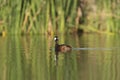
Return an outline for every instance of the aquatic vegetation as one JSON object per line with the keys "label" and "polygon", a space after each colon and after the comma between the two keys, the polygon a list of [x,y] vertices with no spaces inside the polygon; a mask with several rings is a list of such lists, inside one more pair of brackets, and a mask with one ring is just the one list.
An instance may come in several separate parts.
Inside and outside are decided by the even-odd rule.
{"label": "aquatic vegetation", "polygon": [[59,0],[61,1],[55,0],[12,0],[2,0],[4,1],[0,1],[0,31],[2,31],[2,27],[4,26],[7,32],[7,33],[12,34],[49,34],[49,35],[61,33],[67,33],[71,32],[72,33],[76,32],[80,29],[84,31],[85,32],[90,32],[109,33],[113,33],[115,32],[120,33],[120,26],[119,28],[120,22],[119,24],[120,16],[119,12],[120,10],[120,4],[119,6],[120,1],[118,0],[103,0],[105,1],[97,0],[68,0]]}

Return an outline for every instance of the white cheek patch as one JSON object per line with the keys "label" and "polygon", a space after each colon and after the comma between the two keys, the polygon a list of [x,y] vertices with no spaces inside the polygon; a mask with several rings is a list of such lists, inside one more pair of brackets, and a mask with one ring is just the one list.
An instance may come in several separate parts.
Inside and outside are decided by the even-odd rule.
{"label": "white cheek patch", "polygon": [[54,39],[55,40],[57,40],[56,36]]}

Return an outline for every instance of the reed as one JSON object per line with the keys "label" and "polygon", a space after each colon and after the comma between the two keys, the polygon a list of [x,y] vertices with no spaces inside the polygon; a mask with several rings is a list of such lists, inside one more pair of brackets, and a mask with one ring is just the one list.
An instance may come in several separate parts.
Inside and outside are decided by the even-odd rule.
{"label": "reed", "polygon": [[96,32],[105,33],[112,33],[117,32],[117,33],[119,32],[119,28],[116,24],[120,25],[119,24],[119,23],[115,21],[118,21],[120,18],[120,14],[118,14],[119,10],[118,8],[119,8],[118,2],[119,4],[120,2],[118,1],[114,1],[116,0],[110,1],[112,0],[107,0],[103,1],[99,0],[98,1],[94,0],[94,4],[92,3],[88,3],[90,9],[92,9],[88,12],[87,13],[86,20],[88,23],[87,22],[87,27],[88,29]]}
{"label": "reed", "polygon": [[90,31],[103,33],[102,32],[112,33],[110,32],[120,32],[120,26],[119,28],[120,22],[119,24],[120,16],[120,12],[119,14],[120,8],[120,4],[119,6],[120,1],[118,0],[103,0],[105,1],[97,0],[84,0],[86,1],[80,0],[68,0],[70,1],[64,0],[59,0],[61,1],[55,0],[20,0],[12,1],[14,0],[2,0],[4,1],[0,1],[0,30],[1,32],[3,28],[1,27],[5,27],[7,33],[12,34],[39,34],[43,33],[42,34],[46,33],[51,35],[52,34],[64,33],[70,31],[76,31],[79,29],[83,29],[85,32],[86,30]]}

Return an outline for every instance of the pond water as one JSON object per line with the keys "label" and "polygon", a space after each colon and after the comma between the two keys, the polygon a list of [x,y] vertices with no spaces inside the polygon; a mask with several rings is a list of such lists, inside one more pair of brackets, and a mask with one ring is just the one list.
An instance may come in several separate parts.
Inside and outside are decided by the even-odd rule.
{"label": "pond water", "polygon": [[55,59],[54,42],[53,37],[45,36],[46,35],[26,36],[12,36],[0,37],[0,80],[120,80],[120,52],[120,36],[110,35],[90,34],[85,34],[81,35],[59,35],[59,43],[65,43],[71,45],[74,49],[70,52],[63,53],[59,52],[58,58],[57,62]]}

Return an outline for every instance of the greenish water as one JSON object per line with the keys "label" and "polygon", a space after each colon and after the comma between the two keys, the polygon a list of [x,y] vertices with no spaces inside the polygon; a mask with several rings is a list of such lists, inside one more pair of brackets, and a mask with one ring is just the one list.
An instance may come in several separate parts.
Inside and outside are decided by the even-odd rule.
{"label": "greenish water", "polygon": [[74,35],[67,35],[65,36],[61,35],[59,36],[60,40],[59,43],[65,43],[70,45],[74,48],[71,52],[63,53],[65,54],[59,53],[59,58],[56,65],[55,57],[53,37],[43,36],[45,35],[29,36],[12,36],[0,37],[0,80],[120,80],[120,52],[120,36],[110,35],[90,34],[83,34],[82,36]]}

